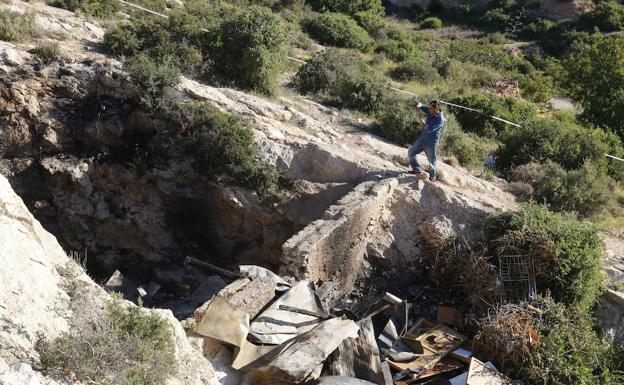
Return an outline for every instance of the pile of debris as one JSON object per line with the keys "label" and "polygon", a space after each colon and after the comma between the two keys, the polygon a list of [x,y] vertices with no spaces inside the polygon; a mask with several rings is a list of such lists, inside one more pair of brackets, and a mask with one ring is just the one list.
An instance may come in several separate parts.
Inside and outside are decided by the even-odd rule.
{"label": "pile of debris", "polygon": [[471,317],[448,307],[439,306],[437,323],[423,318],[411,319],[409,303],[389,293],[378,293],[356,301],[333,301],[331,293],[337,286],[334,282],[326,282],[320,285],[307,281],[296,282],[279,276],[266,269],[256,266],[240,266],[239,277],[194,311],[194,316],[186,321],[189,337],[201,341],[204,356],[227,367],[227,376],[220,381],[225,384],[263,385],[293,384],[344,385],[400,385],[415,384],[490,385],[515,383],[497,370],[493,363],[487,361],[482,346],[461,334],[450,326],[461,327],[471,321]]}

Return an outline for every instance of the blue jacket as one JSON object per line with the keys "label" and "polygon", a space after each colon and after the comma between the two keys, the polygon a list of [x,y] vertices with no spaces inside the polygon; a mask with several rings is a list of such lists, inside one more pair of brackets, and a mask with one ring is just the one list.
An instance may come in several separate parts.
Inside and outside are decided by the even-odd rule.
{"label": "blue jacket", "polygon": [[431,144],[438,144],[440,140],[441,131],[447,120],[444,116],[443,112],[441,112],[437,115],[430,115],[429,110],[427,106],[423,106],[419,108],[425,113],[427,117],[421,134],[420,139],[426,143]]}

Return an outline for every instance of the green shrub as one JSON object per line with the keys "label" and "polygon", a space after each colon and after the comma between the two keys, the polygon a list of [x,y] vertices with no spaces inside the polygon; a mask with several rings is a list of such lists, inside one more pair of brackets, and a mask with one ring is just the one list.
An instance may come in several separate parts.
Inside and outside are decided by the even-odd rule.
{"label": "green shrub", "polygon": [[584,127],[569,121],[562,121],[558,119],[546,119],[538,118],[523,122],[521,127],[507,129],[500,138],[501,144],[495,154],[496,166],[500,171],[507,174],[515,167],[533,162],[543,163],[549,160],[558,163],[567,170],[579,169],[584,163],[586,159],[593,159],[600,168],[618,180],[622,180],[623,176],[621,166],[610,161],[602,154],[610,153],[620,156],[624,155],[621,142],[616,135],[599,129]]}
{"label": "green shrub", "polygon": [[592,31],[597,28],[601,31],[608,32],[624,30],[624,6],[616,1],[608,0],[598,2],[594,11],[582,14],[579,18],[578,23],[579,28]]}
{"label": "green shrub", "polygon": [[210,104],[203,102],[192,102],[183,107],[182,114],[188,125],[188,136],[183,139],[183,146],[185,153],[192,156],[194,165],[199,171],[213,179],[217,179],[225,175],[232,177],[239,183],[255,189],[261,197],[266,197],[275,194],[277,190],[278,174],[274,167],[270,165],[257,160],[257,149],[252,131],[237,117],[220,112]]}
{"label": "green shrub", "polygon": [[38,45],[38,46],[31,50],[31,52],[40,59],[46,64],[49,64],[59,59],[61,55],[58,43],[54,42],[46,42]]}
{"label": "green shrub", "polygon": [[121,9],[120,3],[116,0],[51,0],[47,3],[52,6],[62,8],[74,12],[79,10],[89,15],[101,18],[107,18],[111,17]]}
{"label": "green shrub", "polygon": [[340,79],[346,77],[350,73],[360,71],[364,64],[360,60],[358,56],[350,52],[343,53],[336,49],[330,49],[317,54],[313,59],[302,65],[293,79],[293,84],[301,94],[307,94],[328,92],[331,87],[336,85]]}
{"label": "green shrub", "polygon": [[122,307],[116,299],[109,303],[103,314],[85,314],[84,309],[76,309],[69,330],[53,341],[41,341],[38,345],[42,365],[47,373],[71,375],[80,381],[111,384],[164,384],[166,379],[176,371],[175,348],[171,328],[167,321],[155,314],[146,312],[138,307]]}
{"label": "green shrub", "polygon": [[[155,17],[146,17],[132,20],[132,22],[114,27],[108,30],[104,37],[104,46],[107,51],[115,56],[129,58],[140,53],[148,56],[154,60],[162,60],[165,56],[173,59],[177,66],[186,70],[190,70],[201,63],[202,54],[197,48],[190,45],[189,40],[195,35],[187,29],[185,34],[175,28],[179,20],[178,16],[174,14],[168,21]],[[198,22],[186,25],[196,26]],[[172,34],[169,29],[174,30]]]}
{"label": "green shrub", "polygon": [[359,12],[353,15],[354,20],[363,28],[368,32],[374,36],[381,30],[386,26],[386,22],[384,18],[377,14],[367,11]]}
{"label": "green shrub", "polygon": [[429,84],[438,81],[440,77],[436,69],[432,65],[431,63],[424,59],[418,58],[412,58],[401,63],[389,73],[391,77],[396,80],[405,82],[412,81],[416,81],[423,84]]}
{"label": "green shrub", "polygon": [[478,88],[490,87],[495,86],[498,81],[502,79],[502,76],[498,73],[491,69],[480,65],[469,63],[464,63],[454,60],[450,60],[444,64],[440,70],[443,76],[451,83],[455,85],[462,85],[467,87]]}
{"label": "green shrub", "polygon": [[523,97],[536,103],[546,103],[552,98],[553,81],[551,77],[544,75],[538,71],[534,71],[529,74],[521,78],[519,84],[522,97]]}
{"label": "green shrub", "polygon": [[174,86],[179,81],[180,71],[171,57],[164,57],[157,61],[150,58],[144,54],[140,54],[124,63],[124,67],[129,73],[133,83],[137,89],[137,93],[142,104],[146,107],[151,109],[160,110],[166,109],[168,103],[167,98]]}
{"label": "green shrub", "polygon": [[544,164],[543,177],[535,182],[533,198],[537,201],[547,203],[553,211],[574,211],[584,217],[592,217],[617,207],[617,200],[614,193],[615,185],[614,181],[610,178],[597,165],[587,160],[580,169],[567,171],[557,164],[551,162]]}
{"label": "green shrub", "polygon": [[599,338],[593,328],[592,319],[587,313],[574,309],[570,309],[548,298],[535,298],[536,304],[543,311],[543,315],[536,321],[535,328],[541,339],[541,343],[533,345],[531,351],[528,362],[520,362],[516,363],[519,374],[528,383],[538,383],[546,385],[599,384],[612,385],[619,384],[622,378],[609,369],[619,364],[610,354],[611,349],[609,344]]}
{"label": "green shrub", "polygon": [[468,39],[458,39],[451,41],[449,48],[450,58],[463,62],[486,66],[503,72],[509,75],[522,74],[527,74],[534,70],[533,65],[522,57],[510,54],[501,47],[492,44],[484,40]]}
{"label": "green shrub", "polygon": [[430,17],[425,19],[421,22],[420,27],[422,29],[438,29],[442,28],[443,24],[442,20],[436,17]]}
{"label": "green shrub", "polygon": [[380,114],[380,124],[378,130],[378,134],[384,138],[401,145],[415,142],[421,131],[422,126],[415,101],[403,99],[395,99],[388,101]]}
{"label": "green shrub", "polygon": [[[505,119],[515,123],[521,124],[526,120],[536,115],[536,111],[535,107],[516,98],[510,97],[501,97],[477,93],[473,93],[455,97],[450,100],[452,103],[470,107],[483,112],[483,113]],[[489,138],[493,138],[509,130],[511,126],[507,124],[487,117],[479,113],[457,108],[449,107],[454,113],[463,131],[475,134]]]}
{"label": "green shrub", "polygon": [[535,204],[524,204],[518,212],[507,212],[491,215],[485,222],[484,228],[492,250],[499,255],[527,255],[533,259],[536,267],[537,290],[542,293],[549,291],[556,301],[569,305],[574,305],[587,311],[597,300],[602,291],[603,277],[601,266],[601,259],[604,247],[602,241],[591,224],[577,219],[571,214],[552,213],[542,206]]}
{"label": "green shrub", "polygon": [[313,93],[328,97],[342,106],[366,112],[374,112],[380,109],[388,93],[385,82],[375,75],[371,71],[358,57],[351,53],[343,54],[336,50],[328,50],[315,56],[312,60],[303,65],[293,79],[293,83],[300,93]]}
{"label": "green shrub", "polygon": [[9,41],[18,41],[30,37],[37,36],[38,34],[34,14],[29,12],[23,13],[9,11],[2,9],[0,12],[0,40]]}
{"label": "green shrub", "polygon": [[383,79],[373,74],[365,72],[351,72],[348,76],[339,80],[334,90],[332,90],[333,95],[338,98],[343,106],[365,112],[370,113],[378,111],[384,106],[388,93],[388,89]]}
{"label": "green shrub", "polygon": [[484,164],[484,160],[488,156],[489,152],[483,138],[477,137],[474,135],[464,133],[453,119],[449,118],[449,121],[443,131],[441,146],[442,151],[447,155],[454,156],[462,166],[471,167],[479,166]]}
{"label": "green shrub", "polygon": [[240,87],[251,89],[266,93],[272,92],[284,62],[285,28],[285,24],[279,15],[273,13],[270,9],[256,6],[250,6],[236,13],[224,21],[220,30],[221,49],[217,64],[221,73],[230,78]]}
{"label": "green shrub", "polygon": [[378,15],[380,16],[384,14],[384,8],[381,0],[310,0],[309,2],[318,10],[327,10],[333,12],[340,12],[352,16],[360,12],[368,12],[374,15]]}
{"label": "green shrub", "polygon": [[372,39],[368,36],[367,32],[363,29],[350,17],[339,13],[324,13],[306,19],[303,23],[304,30],[314,39],[319,43],[338,47],[353,48],[361,50],[368,50],[372,43]]}
{"label": "green shrub", "polygon": [[378,44],[376,48],[375,47],[375,52],[379,53],[383,53],[389,58],[396,61],[403,61],[414,56],[416,53],[417,48],[413,41],[406,39],[394,40],[396,39],[388,39]]}

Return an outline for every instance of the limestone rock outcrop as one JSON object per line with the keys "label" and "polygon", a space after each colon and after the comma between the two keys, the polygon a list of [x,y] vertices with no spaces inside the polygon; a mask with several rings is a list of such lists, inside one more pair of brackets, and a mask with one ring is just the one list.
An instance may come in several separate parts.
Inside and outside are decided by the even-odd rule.
{"label": "limestone rock outcrop", "polygon": [[[0,294],[0,384],[26,384],[30,385],[55,383],[32,369],[40,367],[39,356],[36,347],[39,338],[53,339],[68,329],[75,303],[80,298],[81,308],[74,311],[89,312],[89,307],[102,308],[110,299],[109,295],[92,280],[78,264],[67,256],[55,238],[45,230],[26,208],[21,198],[15,194],[6,178],[0,176],[0,260],[0,280],[2,287]],[[210,363],[191,346],[182,327],[169,310],[152,310],[169,322],[174,340],[178,373],[169,379],[168,383],[183,385],[216,384],[216,376]]]}

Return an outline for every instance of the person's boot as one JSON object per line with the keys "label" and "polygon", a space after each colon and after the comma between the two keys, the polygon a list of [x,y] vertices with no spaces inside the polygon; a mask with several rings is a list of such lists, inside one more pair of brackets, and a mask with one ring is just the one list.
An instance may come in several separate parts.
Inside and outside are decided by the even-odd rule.
{"label": "person's boot", "polygon": [[430,176],[429,181],[434,184],[437,183],[437,178],[435,177],[431,177]]}

